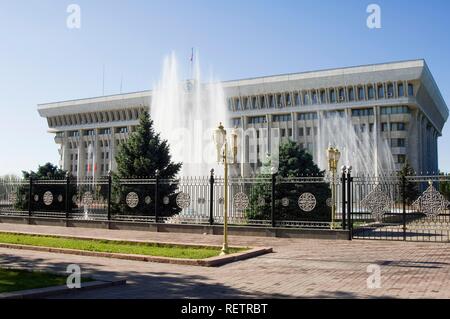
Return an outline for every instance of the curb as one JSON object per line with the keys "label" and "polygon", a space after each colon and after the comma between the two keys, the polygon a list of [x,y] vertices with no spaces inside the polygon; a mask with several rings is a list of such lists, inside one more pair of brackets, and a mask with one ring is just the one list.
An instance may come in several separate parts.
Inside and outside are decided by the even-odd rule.
{"label": "curb", "polygon": [[76,289],[71,289],[66,286],[59,286],[42,288],[6,293],[0,293],[0,300],[15,299],[39,299],[56,295],[76,293],[80,291],[87,291],[97,289],[110,287],[122,285],[126,285],[126,280],[115,280],[113,281],[97,281],[82,283],[80,288]]}
{"label": "curb", "polygon": [[127,254],[111,253],[69,249],[38,246],[0,243],[0,248],[28,250],[53,253],[68,254],[83,256],[112,258],[119,259],[136,261],[151,262],[174,264],[195,266],[212,267],[218,267],[229,263],[254,257],[273,252],[273,249],[269,247],[257,247],[244,252],[240,252],[224,256],[219,256],[202,259],[186,259],[165,257]]}

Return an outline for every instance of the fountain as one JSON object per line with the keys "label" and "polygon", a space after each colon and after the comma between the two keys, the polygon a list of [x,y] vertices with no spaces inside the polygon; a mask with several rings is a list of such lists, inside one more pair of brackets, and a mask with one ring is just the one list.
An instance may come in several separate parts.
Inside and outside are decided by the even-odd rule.
{"label": "fountain", "polygon": [[161,79],[153,91],[151,106],[151,117],[154,122],[155,130],[161,133],[161,137],[168,140],[173,161],[184,163],[180,176],[206,176],[211,168],[219,169],[216,162],[215,147],[212,142],[212,132],[217,126],[219,122],[225,122],[228,118],[226,104],[223,90],[220,82],[211,79],[206,83],[202,83],[199,63],[197,58],[192,65],[191,78],[185,81],[181,80],[179,68],[175,54],[173,53],[164,59],[163,70]]}
{"label": "fountain", "polygon": [[317,151],[316,155],[318,166],[322,169],[326,169],[328,164],[325,150],[331,145],[338,148],[342,153],[341,161],[342,165],[352,166],[354,175],[361,175],[374,177],[395,172],[395,163],[388,140],[384,139],[379,133],[375,122],[371,128],[369,123],[362,122],[357,124],[352,122],[352,118],[344,113],[335,112],[337,113],[328,113],[328,116],[319,116],[319,125],[317,139]]}

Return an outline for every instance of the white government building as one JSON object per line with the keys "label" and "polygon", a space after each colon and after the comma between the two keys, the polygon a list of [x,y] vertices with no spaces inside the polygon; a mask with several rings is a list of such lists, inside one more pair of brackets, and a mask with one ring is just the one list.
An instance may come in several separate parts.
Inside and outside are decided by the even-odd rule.
{"label": "white government building", "polygon": [[[362,130],[379,130],[379,134],[389,142],[397,169],[407,160],[417,172],[438,172],[438,140],[449,114],[448,108],[432,75],[424,60],[407,61],[280,75],[222,82],[228,105],[231,125],[245,128],[278,128],[282,139],[291,138],[316,157],[318,151],[315,145],[319,118],[328,114],[345,114]],[[94,169],[89,163],[95,162],[95,175],[100,176],[115,168],[115,153],[118,145],[127,139],[138,123],[139,114],[151,105],[152,91],[138,92],[43,104],[38,105],[38,113],[47,119],[50,133],[55,134],[55,142],[59,144],[60,166],[74,175],[85,176]]]}

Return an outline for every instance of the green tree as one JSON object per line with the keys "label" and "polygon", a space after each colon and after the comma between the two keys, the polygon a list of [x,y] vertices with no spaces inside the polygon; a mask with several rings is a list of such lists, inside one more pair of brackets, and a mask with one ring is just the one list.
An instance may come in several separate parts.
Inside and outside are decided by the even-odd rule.
{"label": "green tree", "polygon": [[[314,181],[310,183],[306,183],[301,181],[289,180],[291,178],[313,176],[323,176],[324,172],[320,170],[313,160],[312,156],[300,148],[298,144],[292,141],[288,141],[280,145],[279,154],[279,159],[278,176],[281,177],[276,184],[275,195],[275,212],[277,220],[327,221],[331,221],[331,210],[326,203],[327,199],[331,197],[331,191],[328,183],[320,181]],[[271,196],[270,175],[266,173],[270,171],[271,164],[269,160],[263,164],[262,173],[258,176],[259,180],[251,191],[249,208],[245,211],[249,219],[264,220],[270,219],[271,213]],[[304,193],[310,193],[314,195],[316,199],[316,206],[312,212],[305,212],[300,209],[298,205],[299,196]]]}
{"label": "green tree", "polygon": [[[150,118],[149,113],[145,111],[140,116],[140,122],[136,131],[131,134],[128,140],[120,145],[116,158],[117,166],[117,172],[113,174],[113,208],[116,213],[130,215],[154,215],[155,207],[155,184],[151,183],[147,185],[140,184],[136,185],[121,183],[120,180],[124,179],[144,177],[155,177],[158,170],[161,182],[158,189],[158,214],[161,216],[170,216],[180,211],[175,202],[177,183],[173,181],[182,167],[182,163],[175,163],[171,161],[170,149],[167,140],[162,140],[159,133],[156,133],[153,127],[153,122]],[[137,207],[131,208],[126,204],[126,196],[132,192],[137,193],[139,200]],[[164,203],[165,196],[169,199],[169,203]]]}
{"label": "green tree", "polygon": [[410,204],[416,200],[419,196],[420,194],[419,189],[417,183],[411,182],[413,181],[408,180],[407,176],[412,176],[416,175],[414,170],[411,166],[407,160],[406,162],[398,173],[398,177],[401,179],[405,178],[406,179],[405,186],[405,195],[406,201],[409,205]]}
{"label": "green tree", "polygon": [[38,166],[38,170],[36,172],[32,171],[26,172],[28,171],[22,171],[23,178],[28,179],[31,177],[34,179],[61,179],[65,178],[67,172],[50,163],[46,163],[46,164]]}
{"label": "green tree", "polygon": [[[64,211],[65,207],[65,201],[58,201],[58,198],[65,198],[65,183],[62,182],[58,184],[54,183],[45,183],[45,180],[61,180],[65,179],[66,171],[61,169],[57,166],[47,162],[46,164],[38,166],[37,171],[22,171],[23,179],[28,180],[32,178],[34,182],[32,190],[32,198],[33,210],[56,211]],[[16,199],[14,206],[17,210],[28,210],[29,204],[29,185],[23,185],[17,188]],[[48,191],[52,193],[54,200],[51,206],[47,206],[43,204],[42,199],[45,192]]]}
{"label": "green tree", "polygon": [[[439,184],[439,190],[444,197],[448,200],[450,201],[450,181],[448,180],[444,181],[441,181]],[[442,173],[439,175],[441,175],[445,176],[446,175]],[[448,178],[448,175],[447,176]]]}

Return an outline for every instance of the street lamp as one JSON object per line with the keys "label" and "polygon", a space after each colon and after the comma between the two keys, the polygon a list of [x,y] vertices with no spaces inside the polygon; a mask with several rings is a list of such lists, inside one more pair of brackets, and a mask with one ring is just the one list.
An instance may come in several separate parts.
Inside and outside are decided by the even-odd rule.
{"label": "street lamp", "polygon": [[328,166],[328,168],[331,173],[331,179],[332,203],[331,229],[335,228],[334,227],[334,223],[336,210],[336,185],[335,181],[338,163],[341,155],[339,150],[330,146],[327,150]]}
{"label": "street lamp", "polygon": [[[218,128],[214,130],[213,135],[213,140],[215,144],[217,153],[217,159],[218,163],[222,163],[224,166],[224,231],[223,246],[220,255],[224,255],[228,254],[228,235],[227,233],[228,223],[228,160],[227,133],[221,122]],[[231,137],[232,163],[236,163],[237,151],[237,139],[238,137],[237,130],[236,128],[231,131]]]}

